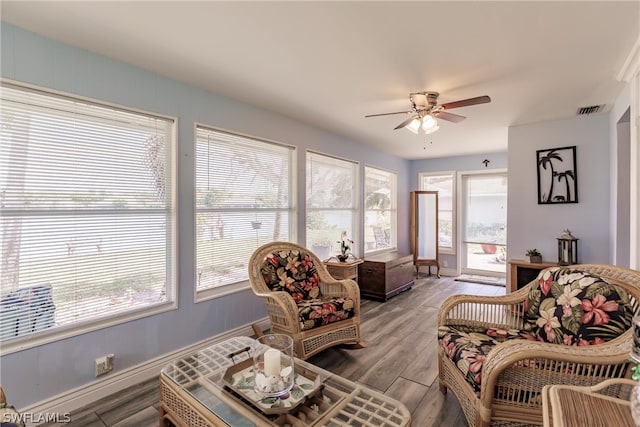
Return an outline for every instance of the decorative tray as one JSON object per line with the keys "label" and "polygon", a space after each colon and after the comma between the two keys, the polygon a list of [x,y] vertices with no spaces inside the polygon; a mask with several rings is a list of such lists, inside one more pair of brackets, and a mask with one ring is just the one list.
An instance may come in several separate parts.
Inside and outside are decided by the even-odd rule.
{"label": "decorative tray", "polygon": [[323,387],[321,379],[319,375],[295,363],[294,368],[294,384],[292,390],[280,397],[266,397],[262,394],[254,390],[253,359],[249,358],[227,369],[223,377],[223,383],[228,390],[250,404],[261,412],[267,415],[287,413],[292,411],[309,399],[319,393]]}

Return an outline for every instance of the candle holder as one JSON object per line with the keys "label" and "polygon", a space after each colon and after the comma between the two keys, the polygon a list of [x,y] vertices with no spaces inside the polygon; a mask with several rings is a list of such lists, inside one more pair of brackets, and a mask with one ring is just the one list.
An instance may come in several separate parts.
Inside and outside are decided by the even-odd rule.
{"label": "candle holder", "polygon": [[558,244],[558,263],[561,265],[570,265],[578,263],[578,250],[577,243],[579,239],[574,237],[568,229],[565,229],[562,235],[557,238]]}
{"label": "candle holder", "polygon": [[289,392],[293,386],[294,382],[294,363],[293,340],[291,337],[281,334],[268,334],[255,339],[253,350],[254,390],[262,394],[266,397],[276,397],[281,396]]}

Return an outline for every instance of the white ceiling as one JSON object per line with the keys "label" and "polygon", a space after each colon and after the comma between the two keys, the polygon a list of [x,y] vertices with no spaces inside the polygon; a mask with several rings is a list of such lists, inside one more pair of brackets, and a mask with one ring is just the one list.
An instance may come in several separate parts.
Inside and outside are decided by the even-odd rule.
{"label": "white ceiling", "polygon": [[[615,79],[639,35],[640,1],[617,2],[501,1],[326,2],[112,1],[97,2],[21,1],[0,1],[2,20],[54,39],[111,57],[299,120],[409,159],[428,158],[506,150],[508,126],[573,117],[579,107],[600,104],[611,106],[624,85]],[[459,124],[441,121],[440,130],[429,136],[392,129],[405,119],[404,115],[364,118],[366,114],[408,110],[410,91],[440,91],[440,103],[489,94],[493,102],[451,111],[468,117]]]}

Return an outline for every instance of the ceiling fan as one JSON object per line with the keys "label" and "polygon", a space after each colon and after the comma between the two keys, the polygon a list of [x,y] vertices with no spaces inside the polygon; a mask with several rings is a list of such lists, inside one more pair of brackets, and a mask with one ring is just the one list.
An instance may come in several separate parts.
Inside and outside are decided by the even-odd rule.
{"label": "ceiling fan", "polygon": [[398,129],[405,128],[417,134],[421,126],[427,134],[432,133],[439,129],[436,118],[456,123],[465,119],[466,117],[456,114],[451,113],[444,110],[492,102],[490,97],[486,95],[442,104],[438,105],[437,100],[439,93],[437,92],[425,91],[427,92],[417,92],[409,94],[409,98],[412,107],[410,111],[406,111],[376,114],[366,115],[365,117],[373,117],[400,114],[410,114],[411,116],[393,129]]}

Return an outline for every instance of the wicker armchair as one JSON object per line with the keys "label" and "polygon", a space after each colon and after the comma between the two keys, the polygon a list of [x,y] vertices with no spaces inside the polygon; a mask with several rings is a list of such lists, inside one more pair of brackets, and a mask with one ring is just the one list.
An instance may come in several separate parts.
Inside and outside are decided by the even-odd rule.
{"label": "wicker armchair", "polygon": [[[620,334],[605,342],[582,346],[538,341],[540,337],[530,337],[524,340],[531,289],[535,292],[542,283],[543,274],[558,274],[558,267],[543,270],[537,279],[515,292],[499,297],[460,295],[449,297],[440,308],[438,321],[439,329],[439,385],[442,393],[451,390],[459,402],[470,426],[543,424],[541,391],[544,385],[559,384],[591,386],[609,378],[622,378],[630,376],[630,369],[633,365],[630,359],[633,334],[629,317],[638,312],[640,301],[640,272],[608,265],[584,264],[569,267],[603,279],[608,283],[624,290],[628,294],[624,298],[625,322],[620,322]],[[470,364],[465,361],[457,364],[451,358],[451,350],[440,331],[454,329],[468,330],[475,327],[500,333],[513,334],[514,339],[500,339],[483,357],[479,357],[480,370],[476,373],[479,385],[469,381]],[[465,337],[469,342],[479,338],[471,333]]]}
{"label": "wicker armchair", "polygon": [[252,289],[257,296],[265,300],[270,321],[272,332],[286,334],[293,338],[296,356],[304,360],[329,347],[339,344],[360,344],[360,298],[358,285],[352,280],[336,280],[328,272],[324,264],[315,254],[303,247],[293,243],[283,242],[272,242],[262,246],[255,251],[249,260],[249,276]]}

